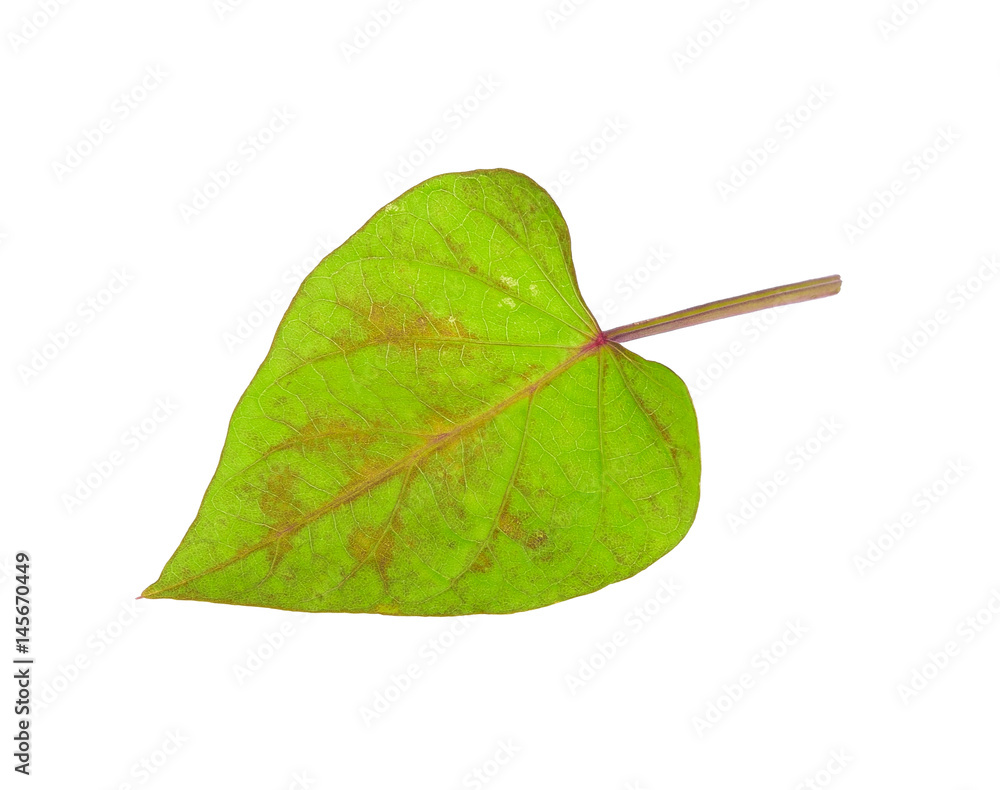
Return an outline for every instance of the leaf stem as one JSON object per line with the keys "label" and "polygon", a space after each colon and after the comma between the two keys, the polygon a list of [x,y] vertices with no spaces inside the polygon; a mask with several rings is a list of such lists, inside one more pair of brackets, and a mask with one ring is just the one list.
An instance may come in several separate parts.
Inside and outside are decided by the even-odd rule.
{"label": "leaf stem", "polygon": [[606,340],[621,343],[690,326],[771,308],[835,295],[841,290],[841,281],[839,274],[777,287],[709,303],[662,316],[618,327],[602,334]]}

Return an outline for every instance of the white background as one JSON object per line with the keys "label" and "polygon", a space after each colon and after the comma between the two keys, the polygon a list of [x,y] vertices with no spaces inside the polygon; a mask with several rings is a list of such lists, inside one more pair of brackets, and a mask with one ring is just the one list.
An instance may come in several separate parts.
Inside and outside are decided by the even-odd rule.
{"label": "white background", "polygon": [[[352,55],[343,48],[385,3],[144,3],[10,1],[0,17],[0,173],[4,427],[3,607],[13,607],[13,553],[31,552],[36,670],[33,778],[34,787],[597,788],[868,787],[996,788],[1000,636],[1000,542],[996,509],[998,280],[977,280],[984,256],[1000,254],[998,4],[984,0],[909,2],[890,30],[891,2],[613,2],[553,3],[402,0],[386,25]],[[190,523],[217,462],[231,410],[253,374],[302,275],[397,193],[436,173],[502,166],[522,171],[553,190],[570,226],[581,289],[595,312],[612,302],[605,328],[760,288],[839,272],[846,281],[842,295],[762,316],[763,335],[744,317],[633,342],[633,350],[673,368],[696,390],[704,463],[702,508],[687,539],[648,571],[597,593],[530,613],[458,621],[341,615],[302,617],[274,610],[132,599],[156,577]],[[242,171],[189,222],[181,208],[233,158]],[[776,140],[766,161],[725,199],[719,187],[768,137]],[[295,116],[252,160],[242,152],[276,110]],[[902,190],[859,236],[844,229],[898,179]],[[115,450],[122,461],[79,505],[66,499]],[[445,138],[411,173],[397,168],[439,126]],[[497,83],[463,119],[453,111],[484,80]],[[396,701],[367,725],[362,712],[384,694]],[[80,330],[63,349],[45,348],[71,321]],[[402,694],[391,689],[410,664],[421,674]],[[244,342],[225,344],[243,320],[259,325]],[[680,591],[662,606],[654,593],[669,578]],[[625,642],[605,661],[598,651],[619,630]],[[1,616],[5,656],[13,643],[10,610]],[[123,269],[129,285],[115,295],[101,291]],[[668,264],[651,271],[650,248],[668,251]],[[638,631],[628,613],[642,606],[653,612]],[[909,513],[911,526],[897,539],[885,531]],[[600,668],[582,685],[569,682],[587,663]],[[944,669],[924,665],[955,642]],[[4,754],[15,723],[4,705]],[[121,438],[146,419],[141,444]],[[881,536],[884,555],[860,567]],[[830,97],[799,109],[814,88]],[[87,298],[106,299],[99,314],[88,313]],[[111,129],[88,151],[102,118]]]}

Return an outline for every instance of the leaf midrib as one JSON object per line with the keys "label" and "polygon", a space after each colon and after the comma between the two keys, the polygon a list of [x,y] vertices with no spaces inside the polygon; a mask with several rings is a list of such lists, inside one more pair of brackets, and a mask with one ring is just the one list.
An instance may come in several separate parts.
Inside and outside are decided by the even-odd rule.
{"label": "leaf midrib", "polygon": [[327,504],[310,512],[297,521],[281,530],[275,530],[270,537],[240,551],[233,556],[183,580],[154,590],[148,588],[140,597],[156,596],[184,586],[198,579],[226,568],[279,541],[296,533],[304,526],[365,494],[409,466],[414,466],[425,458],[487,423],[514,404],[532,395],[581,361],[616,343],[598,344],[592,341],[577,348],[576,353],[533,382],[494,406],[453,429],[435,436],[416,449],[386,467],[376,474],[345,488]]}

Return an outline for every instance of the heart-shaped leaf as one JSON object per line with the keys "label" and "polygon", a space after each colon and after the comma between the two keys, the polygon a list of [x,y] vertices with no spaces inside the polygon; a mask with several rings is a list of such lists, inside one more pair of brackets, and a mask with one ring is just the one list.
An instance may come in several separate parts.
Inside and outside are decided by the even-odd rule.
{"label": "heart-shaped leaf", "polygon": [[272,346],[233,414],[220,463],[193,524],[145,598],[175,598],[299,610],[424,615],[515,612],[552,604],[632,576],[676,546],[692,524],[699,499],[700,456],[695,412],[684,382],[665,366],[642,359],[616,342],[660,330],[651,322],[602,333],[579,293],[571,258],[569,232],[549,194],[526,176],[503,169],[438,176],[422,183],[386,206],[309,274],[283,317]]}

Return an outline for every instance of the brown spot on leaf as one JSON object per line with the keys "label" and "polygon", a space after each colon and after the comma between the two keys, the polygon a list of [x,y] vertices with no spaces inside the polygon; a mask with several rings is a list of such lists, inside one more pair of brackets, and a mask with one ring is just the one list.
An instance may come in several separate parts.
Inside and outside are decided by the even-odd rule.
{"label": "brown spot on leaf", "polygon": [[294,492],[293,488],[297,475],[291,468],[286,465],[278,470],[272,472],[266,477],[264,490],[260,492],[258,501],[261,510],[269,526],[279,531],[283,531],[295,525],[301,518],[302,512]]}
{"label": "brown spot on leaf", "polygon": [[270,572],[276,572],[280,564],[285,557],[293,548],[291,538],[283,535],[277,539],[272,545],[270,551]]}
{"label": "brown spot on leaf", "polygon": [[641,407],[649,416],[650,420],[663,440],[672,457],[673,463],[675,468],[679,468],[678,449],[673,439],[669,430],[662,422],[657,412],[646,408],[645,402],[640,400],[638,395],[636,395],[636,399],[640,401]]}
{"label": "brown spot on leaf", "polygon": [[394,557],[395,541],[395,534],[390,530],[379,542],[375,549],[375,561],[380,575],[384,579],[389,565]]}
{"label": "brown spot on leaf", "polygon": [[297,435],[283,445],[298,445],[307,450],[323,450],[335,445],[346,446],[352,450],[362,452],[380,439],[377,433],[370,430],[360,430],[357,425],[353,425],[343,420],[337,420],[324,417],[318,417],[311,420],[301,427]]}
{"label": "brown spot on leaf", "polygon": [[369,556],[374,545],[374,539],[360,528],[356,528],[349,533],[346,543],[346,547],[348,552],[355,561],[362,562],[365,558]]}
{"label": "brown spot on leaf", "polygon": [[467,234],[462,231],[458,231],[444,236],[445,243],[461,266],[467,271],[472,272],[472,268],[477,265],[478,258],[468,239]]}
{"label": "brown spot on leaf", "polygon": [[518,542],[522,542],[527,538],[520,518],[510,512],[506,505],[499,516],[497,526],[498,530],[513,540]]}
{"label": "brown spot on leaf", "polygon": [[539,531],[529,537],[524,542],[526,547],[533,550],[538,549],[544,546],[548,543],[549,539],[548,535],[544,531]]}
{"label": "brown spot on leaf", "polygon": [[511,539],[519,543],[530,551],[537,553],[537,558],[544,561],[551,561],[553,548],[548,534],[542,530],[529,531],[519,517],[513,514],[505,507],[500,515],[497,526],[498,530]]}
{"label": "brown spot on leaf", "polygon": [[[419,338],[432,339],[437,337],[452,338],[471,337],[471,332],[455,316],[428,314],[426,304],[422,308],[410,300],[400,299],[396,301],[374,301],[361,292],[338,293],[336,303],[353,312],[356,317],[351,326],[343,328],[332,338],[344,353],[349,353],[357,348],[371,346],[373,342],[383,341],[406,345]],[[359,335],[357,328],[364,334]]]}
{"label": "brown spot on leaf", "polygon": [[493,558],[484,545],[480,550],[475,559],[469,567],[469,570],[474,573],[483,573],[489,570],[493,565]]}
{"label": "brown spot on leaf", "polygon": [[565,248],[568,247],[570,240],[568,229],[568,227],[562,222],[555,221],[550,224],[561,246]]}

